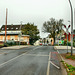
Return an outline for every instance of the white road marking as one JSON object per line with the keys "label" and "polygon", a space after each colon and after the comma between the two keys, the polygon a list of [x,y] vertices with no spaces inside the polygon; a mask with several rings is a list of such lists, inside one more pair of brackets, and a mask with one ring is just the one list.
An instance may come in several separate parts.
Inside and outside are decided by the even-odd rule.
{"label": "white road marking", "polygon": [[9,60],[1,64],[0,63],[0,67],[12,61],[13,60],[14,60],[20,57],[25,54],[27,53],[24,53],[20,55]]}
{"label": "white road marking", "polygon": [[[9,60],[1,64],[0,63],[0,67],[16,59],[22,56],[23,55],[27,54],[27,53],[30,51],[26,52],[20,55]],[[41,47],[36,47],[38,48],[34,48],[33,50],[29,50],[32,51],[36,49]]]}
{"label": "white road marking", "polygon": [[60,54],[60,53],[57,49],[57,51],[59,54],[62,60],[64,60]]}
{"label": "white road marking", "polygon": [[60,69],[60,67],[59,67],[52,62],[49,62],[58,69]]}
{"label": "white road marking", "polygon": [[48,66],[47,69],[47,75],[49,75],[50,65],[50,64],[51,52],[49,54]]}

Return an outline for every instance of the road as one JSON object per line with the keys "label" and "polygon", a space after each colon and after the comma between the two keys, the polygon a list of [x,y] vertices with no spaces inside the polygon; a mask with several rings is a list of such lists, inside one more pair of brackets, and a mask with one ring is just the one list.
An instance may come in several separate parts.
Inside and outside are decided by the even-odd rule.
{"label": "road", "polygon": [[32,46],[30,47],[17,50],[0,50],[0,75],[62,75],[61,69],[60,66],[60,62],[58,57],[59,57],[57,52],[58,51],[54,50],[53,46]]}

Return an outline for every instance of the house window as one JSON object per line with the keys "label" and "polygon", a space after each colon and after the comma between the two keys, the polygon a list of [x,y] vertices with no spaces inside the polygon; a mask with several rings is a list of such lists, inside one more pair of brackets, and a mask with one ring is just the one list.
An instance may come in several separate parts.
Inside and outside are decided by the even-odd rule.
{"label": "house window", "polygon": [[8,27],[7,30],[9,29]]}
{"label": "house window", "polygon": [[18,29],[17,27],[16,29]]}
{"label": "house window", "polygon": [[4,30],[4,28],[1,29]]}
{"label": "house window", "polygon": [[12,27],[11,29],[13,29]]}

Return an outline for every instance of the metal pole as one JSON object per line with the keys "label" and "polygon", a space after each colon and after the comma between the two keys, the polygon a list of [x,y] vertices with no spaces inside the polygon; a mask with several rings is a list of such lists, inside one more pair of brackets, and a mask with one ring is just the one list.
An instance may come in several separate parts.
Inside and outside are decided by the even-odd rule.
{"label": "metal pole", "polygon": [[73,53],[73,11],[71,1],[69,0],[71,11],[71,57]]}
{"label": "metal pole", "polygon": [[74,9],[74,29],[75,27],[75,7]]}
{"label": "metal pole", "polygon": [[8,9],[6,7],[6,19],[5,30],[5,42],[6,44],[6,40],[7,28],[7,11]]}
{"label": "metal pole", "polygon": [[68,28],[67,30],[67,55],[68,53]]}

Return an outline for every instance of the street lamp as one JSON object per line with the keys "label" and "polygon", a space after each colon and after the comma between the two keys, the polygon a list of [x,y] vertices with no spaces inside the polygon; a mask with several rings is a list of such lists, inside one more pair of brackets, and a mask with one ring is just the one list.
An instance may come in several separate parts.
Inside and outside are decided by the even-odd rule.
{"label": "street lamp", "polygon": [[70,0],[69,0],[71,11],[71,57],[73,53],[73,10],[72,5]]}
{"label": "street lamp", "polygon": [[67,28],[66,25],[63,26],[66,28],[67,36],[67,55],[68,53],[68,33],[69,35],[68,31],[69,27],[70,29],[70,24]]}

